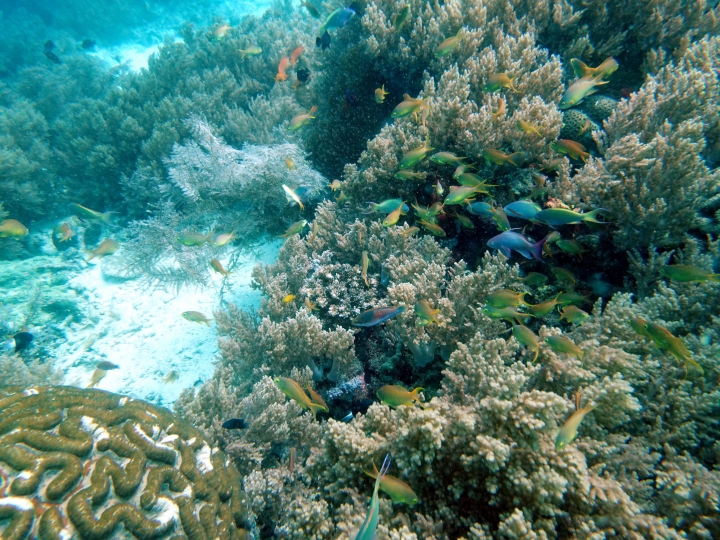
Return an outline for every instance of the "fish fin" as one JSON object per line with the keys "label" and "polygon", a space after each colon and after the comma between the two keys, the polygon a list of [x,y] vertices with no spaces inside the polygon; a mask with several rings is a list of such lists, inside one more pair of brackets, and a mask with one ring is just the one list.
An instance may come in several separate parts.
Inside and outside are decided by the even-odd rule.
{"label": "fish fin", "polygon": [[596,219],[597,214],[601,213],[608,212],[608,209],[599,208],[584,214],[582,220],[585,221],[601,224],[605,224],[609,222],[603,222]]}
{"label": "fish fin", "polygon": [[112,214],[117,213],[113,211],[107,211],[109,212],[102,213],[100,219],[100,221],[109,225],[112,225]]}
{"label": "fish fin", "polygon": [[589,76],[592,74],[592,70],[584,63],[578,59],[574,58],[570,60],[571,66],[576,75],[581,78]]}
{"label": "fish fin", "polygon": [[720,282],[720,274],[710,274],[707,276],[709,281],[718,282]]}

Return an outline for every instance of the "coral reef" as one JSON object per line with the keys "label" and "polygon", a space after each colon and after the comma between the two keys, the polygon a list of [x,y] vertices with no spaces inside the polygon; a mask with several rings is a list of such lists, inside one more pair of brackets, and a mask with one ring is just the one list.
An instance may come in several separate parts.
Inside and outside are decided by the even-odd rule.
{"label": "coral reef", "polygon": [[[10,521],[4,534],[13,538],[55,538],[73,536],[80,538],[110,538],[123,526],[126,533],[135,538],[169,538],[180,532],[191,538],[250,538],[246,529],[247,505],[238,471],[217,448],[211,448],[198,431],[161,409],[140,401],[97,390],[81,390],[69,387],[38,386],[29,388],[7,387],[0,389],[0,405],[3,421],[0,427],[1,519]],[[46,483],[48,471],[58,471],[50,481]]]}

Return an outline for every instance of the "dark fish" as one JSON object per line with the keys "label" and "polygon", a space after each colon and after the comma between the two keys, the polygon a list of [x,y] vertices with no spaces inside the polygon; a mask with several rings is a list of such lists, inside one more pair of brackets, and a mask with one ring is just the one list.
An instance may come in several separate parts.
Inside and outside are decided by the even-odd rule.
{"label": "dark fish", "polygon": [[53,50],[55,47],[55,45],[53,41],[51,40],[49,40],[45,42],[43,46],[45,52],[49,52]]}
{"label": "dark fish", "polygon": [[95,40],[89,39],[84,39],[81,44],[82,48],[87,50],[93,48],[96,44]]}
{"label": "dark fish", "polygon": [[43,47],[45,56],[53,62],[57,64],[61,64],[61,60],[56,54],[52,52],[55,47],[54,41],[49,40],[45,42]]}
{"label": "dark fish", "polygon": [[329,32],[326,30],[321,37],[316,37],[316,45],[317,47],[321,47],[321,50],[324,50],[330,47],[331,39]]}
{"label": "dark fish", "polygon": [[26,348],[30,345],[34,338],[32,334],[28,332],[20,332],[13,336],[14,344],[14,352],[18,352]]}
{"label": "dark fish", "polygon": [[97,369],[106,370],[119,369],[118,365],[108,361],[100,361],[96,366]]}
{"label": "dark fish", "polygon": [[353,418],[353,413],[351,412],[349,412],[346,416],[341,419],[342,422],[349,423]]}
{"label": "dark fish", "polygon": [[311,74],[309,70],[307,69],[298,69],[296,72],[297,79],[302,83],[306,83],[310,78]]}
{"label": "dark fish", "polygon": [[235,419],[230,419],[224,422],[221,427],[227,429],[245,429],[249,426],[244,419],[234,418]]}
{"label": "dark fish", "polygon": [[345,91],[345,98],[346,104],[350,107],[357,107],[360,103],[359,99],[358,98],[350,89],[346,88]]}

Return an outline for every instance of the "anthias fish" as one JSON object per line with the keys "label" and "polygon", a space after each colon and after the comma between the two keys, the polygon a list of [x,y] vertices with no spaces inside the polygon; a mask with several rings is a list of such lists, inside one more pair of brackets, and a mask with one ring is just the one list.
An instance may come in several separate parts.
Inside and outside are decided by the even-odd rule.
{"label": "anthias fish", "polygon": [[404,406],[412,407],[416,403],[422,407],[423,405],[419,395],[424,389],[419,387],[409,391],[401,385],[386,385],[377,390],[377,395],[381,402],[393,408]]}
{"label": "anthias fish", "polygon": [[507,257],[510,257],[513,250],[519,253],[524,257],[528,259],[533,258],[542,262],[542,251],[545,240],[545,238],[536,243],[529,241],[524,235],[508,230],[488,240],[487,245],[492,248],[497,249]]}

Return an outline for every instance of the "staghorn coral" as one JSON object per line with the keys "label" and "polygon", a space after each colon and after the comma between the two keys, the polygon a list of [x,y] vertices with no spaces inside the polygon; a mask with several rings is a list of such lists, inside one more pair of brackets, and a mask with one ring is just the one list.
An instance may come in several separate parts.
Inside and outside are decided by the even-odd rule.
{"label": "staghorn coral", "polygon": [[[42,539],[75,536],[79,538],[111,538],[121,526],[133,538],[169,538],[179,531],[191,538],[201,538],[208,534],[222,538],[250,538],[246,529],[247,507],[239,473],[218,449],[212,449],[198,431],[163,410],[143,402],[102,391],[40,386],[23,390],[18,387],[5,387],[0,391],[3,422],[0,428],[0,469],[3,481],[0,503],[2,519],[10,519],[5,534],[15,538],[33,537]],[[61,471],[45,484],[47,471]]]}

